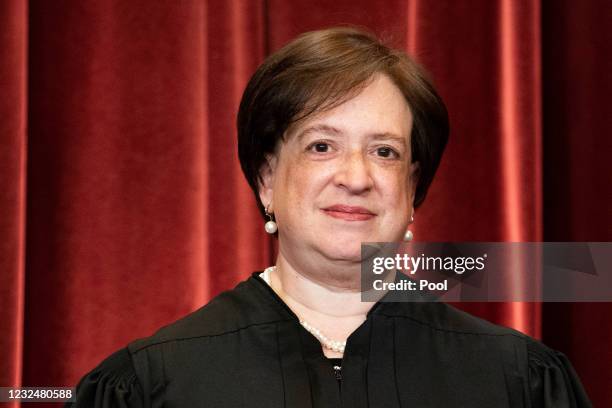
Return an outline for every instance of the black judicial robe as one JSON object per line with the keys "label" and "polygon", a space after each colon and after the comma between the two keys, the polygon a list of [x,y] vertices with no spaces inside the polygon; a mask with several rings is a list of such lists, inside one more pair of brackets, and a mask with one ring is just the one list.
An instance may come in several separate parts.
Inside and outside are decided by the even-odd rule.
{"label": "black judicial robe", "polygon": [[443,303],[376,303],[364,323],[349,337],[340,369],[333,369],[329,359],[323,355],[320,343],[302,327],[294,314],[256,272],[232,290],[221,294],[199,310],[161,329],[151,337],[138,340],[110,356],[78,383],[76,402],[66,406],[105,408],[117,407],[304,408],[318,407],[382,408],[403,407],[536,408],[591,407],[590,403],[572,367],[564,355],[519,332],[486,322]]}

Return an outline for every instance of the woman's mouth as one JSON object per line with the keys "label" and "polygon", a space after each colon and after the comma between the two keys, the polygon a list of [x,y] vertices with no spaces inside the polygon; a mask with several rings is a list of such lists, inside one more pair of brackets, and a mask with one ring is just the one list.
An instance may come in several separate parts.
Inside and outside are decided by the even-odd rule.
{"label": "woman's mouth", "polygon": [[377,215],[363,207],[343,205],[338,204],[325,208],[321,210],[326,214],[334,218],[341,219],[349,221],[363,221],[368,220],[373,218]]}

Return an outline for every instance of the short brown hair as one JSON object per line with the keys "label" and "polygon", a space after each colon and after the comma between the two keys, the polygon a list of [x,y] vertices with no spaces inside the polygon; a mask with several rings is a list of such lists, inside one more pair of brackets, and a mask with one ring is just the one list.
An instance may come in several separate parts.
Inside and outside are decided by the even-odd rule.
{"label": "short brown hair", "polygon": [[247,85],[240,104],[237,121],[239,158],[243,172],[256,197],[259,208],[263,212],[263,206],[259,197],[260,171],[268,155],[274,153],[277,145],[290,125],[311,115],[335,107],[354,96],[367,85],[376,72],[387,75],[404,95],[413,116],[413,127],[411,133],[412,162],[419,162],[419,175],[415,193],[414,207],[418,207],[423,201],[437,169],[449,136],[449,123],[446,107],[422,68],[403,52],[386,46],[370,33],[355,28],[338,27],[304,33],[267,58],[254,74]]}

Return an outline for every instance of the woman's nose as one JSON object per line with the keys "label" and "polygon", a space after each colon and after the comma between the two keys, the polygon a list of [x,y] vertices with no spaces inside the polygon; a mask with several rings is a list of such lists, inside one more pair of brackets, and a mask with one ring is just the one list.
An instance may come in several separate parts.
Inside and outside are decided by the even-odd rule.
{"label": "woman's nose", "polygon": [[336,185],[345,189],[354,194],[361,194],[371,189],[373,184],[370,169],[370,164],[362,151],[354,151],[344,155],[335,176],[335,181]]}

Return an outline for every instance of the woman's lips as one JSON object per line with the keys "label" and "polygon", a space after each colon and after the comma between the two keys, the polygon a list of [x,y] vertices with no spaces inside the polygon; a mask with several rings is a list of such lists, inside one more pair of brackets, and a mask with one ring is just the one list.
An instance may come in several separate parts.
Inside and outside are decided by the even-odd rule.
{"label": "woman's lips", "polygon": [[332,217],[349,221],[363,221],[371,219],[377,216],[365,208],[356,206],[339,205],[335,205],[323,209],[323,212]]}

